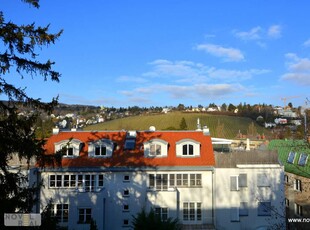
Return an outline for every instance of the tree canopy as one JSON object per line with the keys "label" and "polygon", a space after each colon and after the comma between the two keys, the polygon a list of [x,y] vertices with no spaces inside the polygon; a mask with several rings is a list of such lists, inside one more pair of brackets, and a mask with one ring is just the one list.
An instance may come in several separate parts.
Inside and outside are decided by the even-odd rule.
{"label": "tree canopy", "polygon": [[[10,161],[15,157],[20,160],[25,160],[28,167],[32,158],[44,162],[44,140],[37,139],[35,135],[35,123],[39,113],[43,110],[48,112],[52,112],[53,106],[57,104],[57,98],[53,98],[51,102],[47,103],[41,102],[41,98],[33,98],[27,95],[24,89],[14,86],[9,79],[41,76],[45,81],[49,79],[58,82],[61,74],[53,69],[54,62],[50,60],[43,62],[38,60],[38,55],[37,50],[55,43],[62,33],[62,30],[56,33],[49,33],[49,26],[40,27],[34,23],[26,25],[18,25],[6,19],[4,13],[0,9],[0,38],[3,44],[0,48],[0,95],[8,99],[4,101],[0,101],[0,205],[0,229],[3,229],[4,220],[3,222],[4,213],[21,212],[30,212],[35,201],[35,192],[37,188],[24,186],[28,183],[27,174],[22,173],[22,168],[12,170]],[[18,115],[18,106],[26,105],[32,108],[33,113],[23,116]],[[39,0],[24,0],[22,1],[36,8],[39,8]]]}

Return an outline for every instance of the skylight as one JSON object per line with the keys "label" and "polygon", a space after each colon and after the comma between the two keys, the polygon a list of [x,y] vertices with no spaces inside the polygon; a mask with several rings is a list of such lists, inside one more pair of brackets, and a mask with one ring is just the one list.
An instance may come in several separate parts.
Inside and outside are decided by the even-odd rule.
{"label": "skylight", "polygon": [[300,157],[298,163],[299,166],[305,166],[307,162],[308,156],[308,154],[302,153],[301,152]]}
{"label": "skylight", "polygon": [[135,139],[127,139],[126,138],[125,143],[124,149],[131,150],[133,150],[135,147]]}
{"label": "skylight", "polygon": [[295,157],[296,153],[294,152],[290,152],[287,160],[288,163],[293,164],[294,162]]}

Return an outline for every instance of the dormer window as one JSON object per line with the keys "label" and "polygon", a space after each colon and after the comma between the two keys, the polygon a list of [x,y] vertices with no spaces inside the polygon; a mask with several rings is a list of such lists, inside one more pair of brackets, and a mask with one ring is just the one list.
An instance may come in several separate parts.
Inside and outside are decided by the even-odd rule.
{"label": "dormer window", "polygon": [[153,139],[149,141],[144,143],[144,153],[145,157],[165,157],[167,156],[168,148],[168,142],[165,141],[160,139]]}
{"label": "dormer window", "polygon": [[63,152],[63,157],[75,157],[79,156],[79,154],[81,147],[82,142],[80,140],[76,139],[71,139],[73,140],[65,140],[55,143],[55,150],[56,152],[61,151]]}
{"label": "dormer window", "polygon": [[114,145],[112,141],[108,139],[103,139],[99,140],[92,142],[89,143],[88,151],[88,155],[91,157],[108,157],[112,156]]}
{"label": "dormer window", "polygon": [[176,155],[180,157],[195,157],[200,156],[200,143],[194,140],[190,139],[183,139],[177,142],[176,143]]}
{"label": "dormer window", "polygon": [[106,156],[107,150],[106,146],[104,145],[98,145],[100,146],[96,146],[95,149],[95,156]]}
{"label": "dormer window", "polygon": [[150,147],[150,151],[149,155],[152,156],[160,156],[161,154],[161,145],[159,144],[151,144]]}
{"label": "dormer window", "polygon": [[194,148],[192,144],[184,144],[182,148],[183,149],[182,154],[184,156],[190,156],[194,155]]}

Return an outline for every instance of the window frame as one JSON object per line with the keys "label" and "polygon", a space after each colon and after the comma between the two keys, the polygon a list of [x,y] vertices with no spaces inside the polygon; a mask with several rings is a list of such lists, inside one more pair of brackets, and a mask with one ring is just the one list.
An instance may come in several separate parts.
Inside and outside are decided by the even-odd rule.
{"label": "window frame", "polygon": [[301,180],[296,178],[294,181],[294,191],[302,192],[302,181]]}
{"label": "window frame", "polygon": [[189,201],[187,202],[183,202],[182,211],[182,220],[185,222],[198,222],[202,221],[202,202],[195,202]]}
{"label": "window frame", "polygon": [[[78,224],[89,224],[91,222],[92,216],[92,209],[88,207],[82,207],[78,208]],[[90,210],[90,213],[87,212]],[[81,212],[82,210],[82,214]],[[81,217],[83,218],[80,218]]]}
{"label": "window frame", "polygon": [[[98,158],[108,158],[112,156],[113,154],[114,147],[114,143],[109,139],[104,138],[102,139],[96,140],[88,143],[88,155],[89,157]],[[104,148],[104,152],[103,150]],[[98,149],[100,150],[97,150]]]}
{"label": "window frame", "polygon": [[[68,140],[64,140],[57,142],[54,144],[55,152],[62,151],[66,150],[65,151],[63,155],[64,158],[73,158],[78,157],[81,149],[81,145],[83,142],[78,139],[71,139],[73,140],[66,139]],[[72,155],[71,153],[72,150]]]}
{"label": "window frame", "polygon": [[201,143],[195,140],[191,139],[183,139],[177,142],[176,143],[176,155],[177,157],[188,158],[200,157],[201,145]]}
{"label": "window frame", "polygon": [[269,201],[260,201],[262,202],[258,202],[257,211],[257,216],[271,216],[271,202]]}
{"label": "window frame", "polygon": [[[164,140],[156,138],[155,138],[143,143],[144,153],[144,157],[152,158],[156,158],[167,157],[168,153],[168,142],[167,142]],[[160,150],[159,154],[156,152],[159,148]],[[155,152],[151,149],[154,148]]]}
{"label": "window frame", "polygon": [[[68,223],[69,221],[69,204],[67,203],[56,203],[58,204],[53,204],[53,215],[56,219],[57,217],[58,222],[62,224],[64,223]],[[60,215],[57,214],[60,213]]]}

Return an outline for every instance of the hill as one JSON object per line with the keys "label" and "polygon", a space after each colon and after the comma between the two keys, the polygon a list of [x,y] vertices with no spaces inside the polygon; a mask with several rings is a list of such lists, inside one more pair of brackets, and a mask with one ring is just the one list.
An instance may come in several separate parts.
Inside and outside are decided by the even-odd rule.
{"label": "hill", "polygon": [[254,135],[255,137],[256,130],[258,134],[264,134],[268,136],[269,130],[259,126],[256,124],[251,128],[253,121],[248,118],[232,116],[220,115],[215,115],[204,113],[192,113],[173,112],[165,114],[147,115],[143,115],[123,118],[114,120],[85,127],[84,130],[119,130],[123,129],[128,130],[148,130],[150,126],[155,126],[157,130],[179,129],[181,120],[184,116],[187,126],[187,130],[195,130],[197,127],[197,120],[199,117],[201,126],[205,125],[209,127],[212,136],[216,137],[229,138],[236,138],[239,133],[246,134],[248,133],[249,128],[255,132]]}

